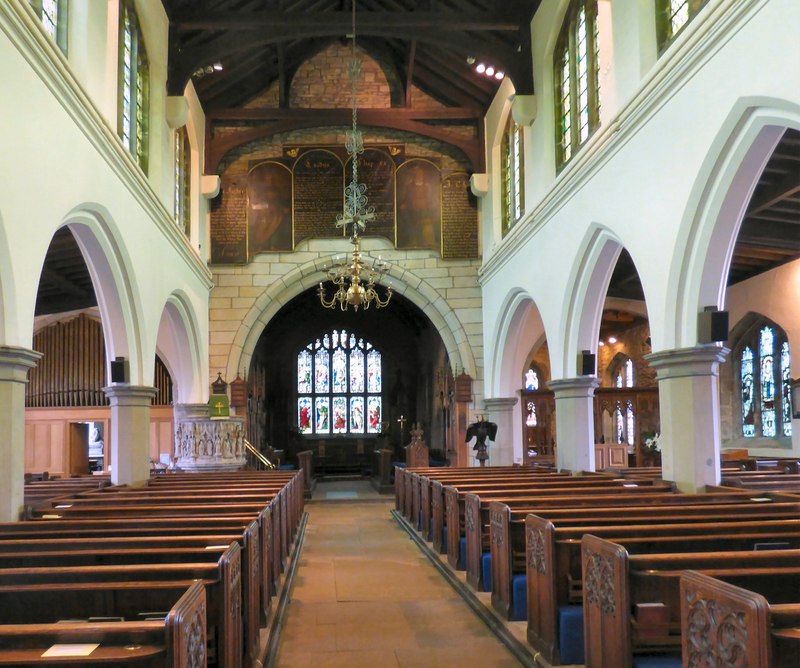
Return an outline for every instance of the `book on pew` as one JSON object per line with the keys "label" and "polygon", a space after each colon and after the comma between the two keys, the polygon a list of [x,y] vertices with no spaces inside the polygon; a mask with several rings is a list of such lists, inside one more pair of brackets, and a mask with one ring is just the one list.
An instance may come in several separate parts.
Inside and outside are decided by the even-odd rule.
{"label": "book on pew", "polygon": [[99,647],[99,643],[89,643],[87,644],[54,644],[41,655],[43,657],[62,657],[89,656],[93,651]]}
{"label": "book on pew", "polygon": [[664,603],[658,602],[652,603],[637,603],[635,606],[635,612],[634,616],[637,624],[637,633],[640,638],[658,638],[668,635],[669,615],[669,609]]}
{"label": "book on pew", "polygon": [[791,543],[787,542],[755,542],[754,545],[754,551],[779,550],[792,549]]}

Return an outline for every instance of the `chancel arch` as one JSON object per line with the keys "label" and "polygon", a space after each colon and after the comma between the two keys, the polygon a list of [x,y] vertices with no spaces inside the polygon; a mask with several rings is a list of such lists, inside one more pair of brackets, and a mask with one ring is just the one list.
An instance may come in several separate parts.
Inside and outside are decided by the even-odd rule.
{"label": "chancel arch", "polygon": [[[237,372],[250,366],[255,348],[265,328],[280,309],[306,290],[314,288],[321,281],[327,280],[327,269],[332,263],[332,257],[328,256],[310,261],[297,267],[273,283],[257,298],[245,316],[235,334],[228,358],[226,372],[228,378],[235,378]],[[392,265],[385,280],[391,283],[396,294],[403,296],[421,310],[440,334],[453,370],[462,370],[473,378],[477,377],[478,369],[465,329],[456,312],[439,293],[422,279],[414,275],[413,271]],[[349,245],[345,241],[340,251],[346,253]]]}

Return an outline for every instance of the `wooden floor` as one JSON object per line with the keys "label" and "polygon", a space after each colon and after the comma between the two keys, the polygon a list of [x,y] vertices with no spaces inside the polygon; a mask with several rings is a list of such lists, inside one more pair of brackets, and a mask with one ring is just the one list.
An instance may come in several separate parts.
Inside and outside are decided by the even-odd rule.
{"label": "wooden floor", "polygon": [[310,514],[292,598],[284,624],[276,665],[283,668],[323,667],[372,668],[417,668],[450,666],[515,667],[520,665],[507,649],[474,614],[391,517],[394,497],[379,497],[365,481],[320,483],[306,508]]}

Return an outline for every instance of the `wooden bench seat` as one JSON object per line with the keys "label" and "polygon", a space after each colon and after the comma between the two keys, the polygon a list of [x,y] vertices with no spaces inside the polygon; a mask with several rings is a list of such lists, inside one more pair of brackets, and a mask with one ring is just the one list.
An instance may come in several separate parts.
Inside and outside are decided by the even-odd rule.
{"label": "wooden bench seat", "polygon": [[[633,655],[635,651],[680,647],[680,579],[686,570],[693,570],[757,592],[776,602],[797,602],[800,579],[800,550],[780,550],[768,552],[714,552],[631,555],[621,545],[587,534],[583,539],[582,555],[583,567],[583,605],[586,663],[601,668],[626,668],[633,665]],[[647,629],[641,624],[635,625],[632,610],[637,604],[664,604],[667,619],[667,631],[655,629],[653,635],[641,633]]]}
{"label": "wooden bench seat", "polygon": [[[164,583],[160,586],[138,583],[110,585],[103,584],[28,586],[0,586],[0,665],[63,665],[65,658],[41,656],[55,644],[99,644],[89,655],[71,659],[81,665],[102,666],[155,666],[175,668],[190,668],[206,665],[206,602],[204,585],[198,581],[188,583]],[[124,621],[110,621],[118,616]],[[70,623],[62,620],[76,619]]]}

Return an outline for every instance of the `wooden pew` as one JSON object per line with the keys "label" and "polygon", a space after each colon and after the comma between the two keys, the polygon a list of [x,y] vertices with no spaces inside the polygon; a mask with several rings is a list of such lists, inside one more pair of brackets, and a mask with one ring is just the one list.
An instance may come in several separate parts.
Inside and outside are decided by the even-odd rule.
{"label": "wooden pew", "polygon": [[712,522],[681,514],[682,508],[675,508],[671,517],[665,516],[661,519],[672,519],[673,523],[653,523],[642,517],[615,516],[608,525],[559,526],[559,521],[528,514],[525,523],[528,629],[527,633],[530,644],[539,649],[550,663],[559,664],[559,610],[564,606],[581,602],[581,537],[587,533],[613,540],[636,553],[658,551],[713,551],[718,548],[752,550],[756,543],[788,543],[800,547],[800,520],[736,521],[735,515],[728,514],[728,522],[723,522],[721,517]]}
{"label": "wooden pew", "polygon": [[[665,651],[671,648],[675,653],[680,645],[680,578],[685,570],[694,570],[766,594],[776,600],[787,593],[785,584],[780,578],[791,576],[794,582],[800,581],[800,550],[783,550],[759,552],[719,552],[631,555],[621,545],[587,534],[583,539],[582,555],[583,569],[583,604],[586,665],[599,668],[627,668],[633,665],[633,653],[638,650]],[[669,616],[667,631],[646,628],[641,623],[634,625],[632,606],[645,603],[663,603]],[[797,601],[797,589],[787,592]],[[642,632],[654,631],[653,636]]]}
{"label": "wooden pew", "polygon": [[90,583],[111,583],[128,582],[149,583],[161,581],[188,581],[198,579],[204,581],[207,598],[207,627],[216,631],[216,656],[220,667],[240,667],[243,659],[241,577],[240,547],[234,542],[223,552],[218,561],[208,561],[199,563],[133,564],[122,565],[23,567],[0,569],[0,587],[11,585],[40,585]]}
{"label": "wooden pew", "polygon": [[[100,666],[161,666],[173,668],[190,668],[206,666],[206,600],[204,585],[198,581],[188,583],[170,582],[159,583],[75,584],[56,584],[44,586],[15,585],[0,587],[0,665],[23,665],[30,666],[63,665],[67,658],[42,656],[53,644],[100,644],[88,655],[76,659],[81,665]],[[165,612],[161,620],[141,613]],[[98,621],[102,618],[122,617],[125,621]],[[71,618],[86,618],[70,622],[58,621]]]}
{"label": "wooden pew", "polygon": [[[682,655],[685,665],[727,665],[734,655],[743,666],[750,668],[789,668],[797,665],[800,648],[800,597],[797,581],[787,583],[786,589],[794,594],[795,603],[776,603],[755,592],[694,571],[686,571],[680,578]],[[725,614],[714,614],[723,610]]]}

